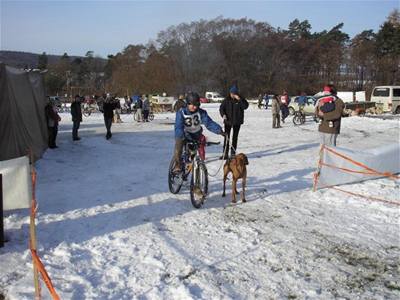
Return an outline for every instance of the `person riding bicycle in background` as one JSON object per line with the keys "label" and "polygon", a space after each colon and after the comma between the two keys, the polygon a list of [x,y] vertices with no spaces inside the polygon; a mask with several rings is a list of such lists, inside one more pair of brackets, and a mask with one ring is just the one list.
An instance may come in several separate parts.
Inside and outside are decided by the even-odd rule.
{"label": "person riding bicycle in background", "polygon": [[205,125],[207,129],[216,134],[225,135],[220,125],[211,119],[206,111],[200,108],[200,97],[197,93],[191,92],[186,97],[187,106],[177,111],[175,125],[175,145],[174,156],[175,166],[172,172],[177,173],[181,172],[181,159],[184,142],[186,140],[192,140],[200,143],[199,152],[200,157],[204,160],[205,158],[205,137],[202,133],[203,129],[201,124]]}

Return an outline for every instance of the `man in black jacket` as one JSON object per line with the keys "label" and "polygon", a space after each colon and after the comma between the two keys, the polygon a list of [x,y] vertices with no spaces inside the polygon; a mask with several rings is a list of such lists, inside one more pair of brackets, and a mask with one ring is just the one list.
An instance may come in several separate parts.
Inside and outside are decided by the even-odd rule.
{"label": "man in black jacket", "polygon": [[220,114],[223,119],[224,123],[224,130],[226,134],[224,144],[225,150],[224,154],[219,159],[228,159],[229,148],[229,139],[231,130],[233,127],[232,147],[231,152],[231,156],[234,156],[236,152],[238,136],[241,124],[243,124],[244,120],[244,110],[248,108],[249,105],[246,99],[240,96],[239,93],[238,87],[235,85],[230,88],[229,94],[223,101],[220,106]]}
{"label": "man in black jacket", "polygon": [[106,138],[107,140],[111,138],[112,136],[111,130],[112,122],[114,115],[113,110],[116,109],[119,103],[119,100],[112,99],[111,95],[110,97],[107,97],[103,105],[103,112],[104,120],[107,132],[106,134]]}
{"label": "man in black jacket", "polygon": [[80,137],[78,137],[78,131],[80,124],[81,121],[82,123],[82,116],[81,103],[81,99],[79,95],[76,95],[71,105],[71,112],[73,124],[72,136],[74,141],[79,140],[80,140]]}

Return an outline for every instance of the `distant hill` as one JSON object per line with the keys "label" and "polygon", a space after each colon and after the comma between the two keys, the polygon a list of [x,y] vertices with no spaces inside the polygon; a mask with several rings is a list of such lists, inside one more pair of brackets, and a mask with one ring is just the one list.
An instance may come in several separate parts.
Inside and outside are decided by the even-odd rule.
{"label": "distant hill", "polygon": [[[31,53],[27,52],[11,51],[6,51],[0,50],[0,61],[8,65],[19,68],[36,68],[38,63],[38,57],[42,54]],[[53,64],[57,62],[62,56],[56,55],[47,54],[48,60],[48,64]],[[76,58],[84,58],[79,56],[70,56],[71,61]],[[106,61],[106,59],[103,60]]]}

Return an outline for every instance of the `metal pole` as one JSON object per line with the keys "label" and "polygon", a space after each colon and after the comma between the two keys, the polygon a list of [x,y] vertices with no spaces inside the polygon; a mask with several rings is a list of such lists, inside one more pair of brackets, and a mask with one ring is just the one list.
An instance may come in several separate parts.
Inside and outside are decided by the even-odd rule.
{"label": "metal pole", "polygon": [[0,248],[3,247],[4,247],[4,232],[3,215],[3,193],[2,178],[2,174],[0,174]]}

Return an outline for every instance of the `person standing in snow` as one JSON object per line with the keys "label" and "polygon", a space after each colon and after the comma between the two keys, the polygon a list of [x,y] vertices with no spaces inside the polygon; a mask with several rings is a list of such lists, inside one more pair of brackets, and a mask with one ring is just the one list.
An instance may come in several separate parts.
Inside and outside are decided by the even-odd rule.
{"label": "person standing in snow", "polygon": [[103,105],[103,111],[104,121],[107,133],[106,134],[106,138],[107,140],[111,138],[112,137],[111,128],[114,115],[113,111],[116,109],[118,101],[112,101],[114,100],[110,97],[107,97]]}
{"label": "person standing in snow", "polygon": [[143,95],[143,116],[144,120],[142,121],[147,122],[149,122],[148,118],[150,111],[150,102],[147,96],[148,95]]}
{"label": "person standing in snow", "polygon": [[182,108],[186,106],[186,104],[184,95],[180,94],[182,95],[179,95],[178,100],[174,103],[173,108],[174,111],[176,112],[180,110]]}
{"label": "person standing in snow", "polygon": [[200,109],[200,96],[196,93],[190,92],[186,98],[186,107],[181,108],[176,114],[175,127],[175,135],[174,166],[173,172],[177,174],[181,172],[181,158],[185,139],[186,140],[194,140],[200,142],[199,153],[203,161],[205,158],[205,137],[202,133],[203,129],[201,125],[204,124],[208,130],[216,134],[225,135],[220,125],[213,121],[208,115],[207,111]]}
{"label": "person standing in snow", "polygon": [[285,123],[285,120],[289,114],[289,110],[288,106],[290,102],[290,99],[287,92],[285,91],[283,91],[283,93],[280,98],[281,106],[280,106],[282,117],[282,122]]}
{"label": "person standing in snow", "polygon": [[340,133],[341,123],[341,119],[344,107],[344,103],[341,99],[337,97],[337,91],[334,85],[330,84],[325,86],[323,90],[323,96],[319,98],[318,103],[316,106],[315,114],[322,120],[318,128],[320,139],[320,143],[324,145],[331,146],[336,146],[337,137]]}
{"label": "person standing in snow", "polygon": [[143,120],[142,110],[143,106],[143,102],[141,98],[140,99],[140,95],[137,99],[136,104],[136,118],[137,122],[142,122]]}
{"label": "person standing in snow", "polygon": [[71,105],[71,112],[73,124],[72,137],[74,141],[80,140],[80,138],[78,135],[78,131],[80,124],[81,121],[82,123],[82,114],[81,101],[81,97],[78,95],[76,95]]}
{"label": "person standing in snow", "polygon": [[271,107],[272,115],[272,119],[273,125],[272,123],[272,128],[281,128],[280,123],[280,102],[277,95],[273,95],[272,98],[272,103]]}
{"label": "person standing in snow", "polygon": [[244,111],[248,108],[249,104],[245,98],[239,95],[239,90],[237,86],[233,85],[229,91],[229,95],[224,99],[219,108],[220,114],[223,119],[224,125],[224,130],[226,134],[224,142],[224,152],[220,159],[225,159],[225,160],[229,158],[229,142],[231,129],[233,129],[231,156],[235,155],[237,147],[238,136],[241,126],[244,122]]}
{"label": "person standing in snow", "polygon": [[45,108],[46,120],[47,118],[48,133],[49,137],[48,138],[48,147],[52,149],[57,148],[59,147],[56,144],[56,139],[58,131],[58,124],[60,120],[61,122],[61,118],[58,114],[56,107],[49,97],[48,98],[48,102]]}

